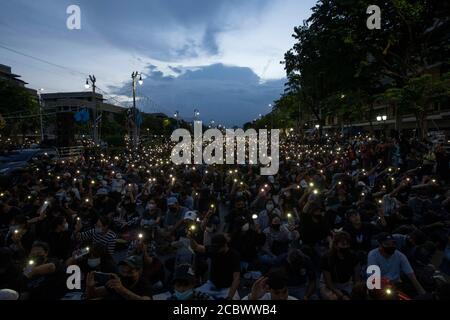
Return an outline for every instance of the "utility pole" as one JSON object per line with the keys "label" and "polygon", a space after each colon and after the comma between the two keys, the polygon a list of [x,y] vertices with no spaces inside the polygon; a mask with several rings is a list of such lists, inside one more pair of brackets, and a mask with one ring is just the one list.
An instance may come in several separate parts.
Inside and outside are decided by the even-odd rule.
{"label": "utility pole", "polygon": [[141,74],[136,71],[131,74],[132,80],[132,91],[133,97],[132,118],[132,123],[131,121],[132,127],[131,129],[132,133],[132,140],[134,148],[137,148],[139,144],[139,138],[137,122],[137,118],[136,99],[136,80],[139,75],[139,79],[138,82],[141,86],[143,82]]}
{"label": "utility pole", "polygon": [[98,107],[96,101],[96,77],[93,75],[89,75],[89,77],[86,81],[85,87],[88,89],[90,87],[89,82],[90,80],[92,87],[92,97],[91,95],[92,102],[94,106],[93,111],[94,111],[93,128],[93,139],[95,143],[95,145],[98,145],[99,141],[98,136],[98,123],[97,125],[98,117]]}

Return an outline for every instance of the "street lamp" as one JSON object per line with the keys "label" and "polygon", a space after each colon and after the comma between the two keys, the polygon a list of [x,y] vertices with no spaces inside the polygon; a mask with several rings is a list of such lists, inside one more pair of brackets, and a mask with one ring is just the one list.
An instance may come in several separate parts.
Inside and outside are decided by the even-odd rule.
{"label": "street lamp", "polygon": [[194,109],[194,120],[197,120],[198,116],[199,118],[200,113],[198,109]]}
{"label": "street lamp", "polygon": [[38,95],[39,102],[40,120],[40,127],[41,139],[41,143],[43,142],[44,138],[43,124],[42,111],[42,106],[43,102],[41,96],[41,92],[45,91],[44,90],[43,88],[40,88],[37,93]]}

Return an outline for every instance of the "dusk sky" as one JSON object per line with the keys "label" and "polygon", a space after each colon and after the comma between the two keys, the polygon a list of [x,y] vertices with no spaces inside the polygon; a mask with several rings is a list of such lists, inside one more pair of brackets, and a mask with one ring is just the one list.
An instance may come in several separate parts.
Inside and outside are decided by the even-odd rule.
{"label": "dusk sky", "polygon": [[[103,0],[68,1],[64,0],[0,0],[0,64],[7,64],[33,88],[44,88],[46,92],[69,91],[83,91],[86,75],[95,74],[99,88],[115,99],[108,102],[129,106],[131,93],[130,76],[132,71],[143,72],[144,85],[138,88],[137,96],[142,98],[138,106],[146,112],[163,112],[171,116],[178,109],[182,118],[191,119],[194,107],[199,109],[204,123],[212,120],[227,125],[240,125],[270,111],[268,105],[281,95],[285,81],[285,72],[281,62],[284,54],[293,44],[293,28],[309,17],[316,0],[133,0],[129,1]],[[81,30],[70,30],[66,28],[67,8],[71,3],[81,7]],[[34,59],[29,56],[51,62],[67,68],[62,68]]]}

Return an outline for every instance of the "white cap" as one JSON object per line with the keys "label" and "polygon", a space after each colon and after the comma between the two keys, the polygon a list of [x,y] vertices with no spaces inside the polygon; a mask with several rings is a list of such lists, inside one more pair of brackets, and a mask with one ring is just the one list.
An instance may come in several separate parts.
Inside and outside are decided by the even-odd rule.
{"label": "white cap", "polygon": [[197,217],[197,213],[193,211],[187,211],[184,216],[184,220],[190,220],[195,221]]}
{"label": "white cap", "polygon": [[11,289],[0,289],[0,300],[18,300],[19,298],[19,293]]}

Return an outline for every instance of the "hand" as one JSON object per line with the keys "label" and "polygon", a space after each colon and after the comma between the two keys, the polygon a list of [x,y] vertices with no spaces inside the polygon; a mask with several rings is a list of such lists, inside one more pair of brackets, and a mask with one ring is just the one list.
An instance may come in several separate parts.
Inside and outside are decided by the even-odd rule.
{"label": "hand", "polygon": [[266,283],[268,279],[267,277],[262,277],[258,279],[253,283],[250,295],[250,300],[257,300],[261,298],[266,292]]}
{"label": "hand", "polygon": [[86,277],[86,287],[95,287],[95,283],[94,272],[89,272]]}
{"label": "hand", "polygon": [[106,287],[113,290],[118,293],[120,293],[124,291],[126,289],[121,282],[120,278],[115,274],[111,274],[112,279],[110,280],[106,283]]}
{"label": "hand", "polygon": [[11,239],[15,244],[20,244],[21,240],[21,239],[23,235],[22,231],[18,231],[20,232],[14,233],[12,234]]}
{"label": "hand", "polygon": [[80,231],[82,227],[81,220],[79,220],[77,219],[74,230],[76,231],[74,232],[80,232]]}

